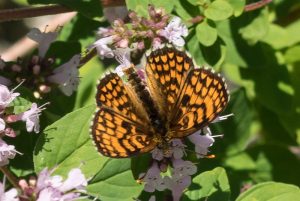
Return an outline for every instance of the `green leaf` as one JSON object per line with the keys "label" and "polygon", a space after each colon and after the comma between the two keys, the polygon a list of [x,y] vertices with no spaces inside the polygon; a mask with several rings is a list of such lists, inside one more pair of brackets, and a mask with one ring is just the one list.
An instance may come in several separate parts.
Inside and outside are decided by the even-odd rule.
{"label": "green leaf", "polygon": [[78,109],[86,105],[93,104],[94,104],[96,100],[95,101],[96,89],[97,83],[101,76],[104,72],[103,63],[100,62],[98,58],[94,58],[80,68],[80,77],[83,77],[80,81],[80,85],[78,86],[75,105],[74,108]]}
{"label": "green leaf", "polygon": [[254,186],[245,192],[240,195],[236,200],[237,201],[281,201],[286,200],[295,201],[299,201],[300,195],[300,191],[298,187],[296,186],[282,183],[270,182],[266,182]]}
{"label": "green leaf", "polygon": [[97,196],[103,201],[113,201],[117,200],[132,201],[133,199],[138,197],[143,188],[143,186],[137,183],[134,179],[131,172],[130,159],[110,159],[105,163],[103,167],[94,178],[90,181],[90,185],[88,185],[87,189],[90,194]]}
{"label": "green leaf", "polygon": [[269,26],[268,17],[268,11],[269,10],[265,9],[260,13],[260,15],[254,19],[251,23],[244,27],[239,30],[239,32],[242,36],[248,43],[248,44],[253,45],[263,38],[267,35]]}
{"label": "green leaf", "polygon": [[193,182],[186,193],[184,194],[186,195],[188,199],[183,199],[186,200],[199,200],[202,198],[207,198],[210,200],[220,200],[224,201],[229,200],[230,194],[230,188],[226,173],[224,169],[220,167],[218,167],[214,169],[213,170],[204,172],[197,176],[193,178]]}
{"label": "green leaf", "polygon": [[241,15],[243,13],[246,2],[246,0],[228,0],[229,4],[231,5],[234,10],[234,16],[237,17]]}
{"label": "green leaf", "polygon": [[13,102],[8,106],[13,107],[13,113],[15,114],[19,114],[26,111],[31,107],[32,103],[29,101],[21,97],[16,97],[18,98],[15,98]]}
{"label": "green leaf", "polygon": [[227,157],[225,161],[224,165],[238,171],[241,170],[254,170],[256,167],[256,165],[252,158],[247,154],[242,152],[243,153],[241,153]]}
{"label": "green leaf", "polygon": [[150,2],[149,0],[126,0],[126,5],[128,10],[130,10],[134,11],[139,15],[144,17],[148,17],[149,15],[148,16],[148,11],[147,9]]}
{"label": "green leaf", "polygon": [[206,20],[200,23],[196,26],[196,35],[199,42],[205,46],[210,46],[214,44],[216,42],[217,38],[218,37],[216,28],[209,25],[209,24]]}
{"label": "green leaf", "polygon": [[290,48],[285,52],[284,56],[285,60],[287,63],[291,63],[300,62],[300,56],[299,58],[300,52],[300,45],[296,45],[298,46],[294,46]]}
{"label": "green leaf", "polygon": [[233,9],[231,6],[227,1],[223,0],[218,0],[214,1],[205,9],[204,14],[206,17],[210,19],[215,21],[224,20],[230,17],[233,13]]}
{"label": "green leaf", "polygon": [[174,5],[176,13],[185,21],[187,21],[194,17],[192,16],[197,16],[201,14],[200,11],[199,7],[196,7],[189,3],[190,2],[182,1],[174,1],[175,5]]}
{"label": "green leaf", "polygon": [[209,0],[186,0],[191,4],[195,6],[202,5],[203,5],[209,2],[207,1]]}
{"label": "green leaf", "polygon": [[34,156],[34,162],[35,170],[38,172],[46,167],[55,168],[54,176],[56,174],[66,176],[71,169],[79,167],[83,172],[87,178],[94,177],[89,183],[88,189],[88,193],[98,197],[103,201],[118,200],[130,200],[134,197],[138,197],[142,187],[138,184],[137,184],[132,176],[130,166],[130,160],[128,159],[121,160],[117,159],[113,160],[99,155],[90,137],[89,130],[92,115],[95,110],[95,106],[91,105],[68,114],[45,129],[42,136],[39,139],[36,146]]}
{"label": "green leaf", "polygon": [[197,38],[194,30],[191,30],[193,31],[189,34],[189,38],[187,42],[188,51],[190,52],[193,58],[198,66],[202,66],[202,65],[206,64],[204,57],[201,50],[200,44]]}
{"label": "green leaf", "polygon": [[79,1],[69,0],[29,0],[27,1],[31,4],[59,4],[70,8],[75,10],[89,18],[98,18],[102,16],[103,15],[102,8],[102,7],[99,0],[83,0]]}
{"label": "green leaf", "polygon": [[[96,39],[95,38],[95,34],[98,28],[108,26],[107,22],[103,23],[101,23],[98,21],[93,20],[84,16],[79,13],[69,22],[69,23],[65,24],[59,34],[58,40],[73,42],[80,42],[81,46],[83,50],[93,43]],[[89,30],[87,31],[82,31],[84,30]]]}
{"label": "green leaf", "polygon": [[232,34],[234,34],[232,31],[232,27],[230,23],[230,20],[225,20],[217,23],[216,22],[217,27],[218,35],[224,42],[226,45],[226,53],[225,62],[223,63],[228,63],[243,67],[246,67],[247,65],[244,59],[241,55],[239,51],[237,43],[235,40],[236,37]]}
{"label": "green leaf", "polygon": [[138,13],[141,16],[146,17],[150,16],[148,14],[148,5],[151,4],[157,9],[160,8],[164,8],[166,12],[166,13],[170,13],[173,10],[175,3],[174,1],[170,1],[152,0],[126,0],[126,3],[128,10],[132,10]]}
{"label": "green leaf", "polygon": [[158,0],[149,0],[149,3],[154,5],[156,9],[157,8],[164,8],[166,12],[167,13],[171,13],[174,7],[175,3],[176,2],[171,0],[167,1],[169,0],[164,1]]}
{"label": "green leaf", "polygon": [[38,172],[47,167],[51,168],[56,166],[56,172],[65,176],[69,170],[75,167],[79,167],[83,162],[82,168],[88,177],[94,176],[98,170],[98,169],[102,167],[106,160],[99,156],[89,136],[89,129],[92,115],[95,110],[95,106],[93,105],[75,111],[66,115],[62,118],[45,128],[39,139],[35,148],[34,159],[35,170]]}

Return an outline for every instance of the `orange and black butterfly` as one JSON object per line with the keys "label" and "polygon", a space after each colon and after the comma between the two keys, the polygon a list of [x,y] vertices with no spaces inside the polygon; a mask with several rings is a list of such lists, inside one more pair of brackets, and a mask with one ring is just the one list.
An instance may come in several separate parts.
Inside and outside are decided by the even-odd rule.
{"label": "orange and black butterfly", "polygon": [[173,47],[165,46],[164,47],[154,50],[146,54],[146,80],[142,80],[137,74],[133,65],[124,70],[127,77],[127,82],[125,82],[115,73],[111,73],[107,75],[102,79],[97,87],[97,91],[96,100],[98,109],[94,117],[91,130],[93,139],[100,153],[107,157],[120,158],[130,157],[142,153],[151,152],[155,147],[167,149],[172,139],[177,138],[181,138],[190,135],[206,126],[211,122],[223,111],[229,100],[229,95],[223,79],[217,74],[208,69],[200,68],[196,68],[192,59],[184,52]]}

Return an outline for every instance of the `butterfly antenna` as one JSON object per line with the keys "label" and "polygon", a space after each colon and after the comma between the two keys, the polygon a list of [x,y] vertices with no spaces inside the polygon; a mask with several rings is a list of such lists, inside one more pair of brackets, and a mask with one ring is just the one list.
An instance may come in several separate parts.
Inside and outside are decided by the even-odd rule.
{"label": "butterfly antenna", "polygon": [[203,157],[201,158],[206,158],[211,159],[216,157],[216,155],[215,154],[211,154],[207,155],[206,153],[206,155],[192,150],[186,149],[185,150],[185,151],[196,154],[198,156]]}

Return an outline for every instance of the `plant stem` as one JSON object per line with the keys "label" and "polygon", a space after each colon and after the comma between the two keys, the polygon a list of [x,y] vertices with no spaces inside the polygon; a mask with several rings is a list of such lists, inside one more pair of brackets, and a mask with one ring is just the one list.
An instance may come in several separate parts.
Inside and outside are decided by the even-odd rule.
{"label": "plant stem", "polygon": [[6,176],[9,181],[14,187],[19,189],[20,187],[18,183],[18,180],[16,176],[5,166],[1,166],[0,169],[2,173]]}
{"label": "plant stem", "polygon": [[69,9],[69,8],[58,5],[53,5],[49,6],[31,7],[28,7],[13,9],[0,10],[0,22],[17,20],[21,20],[25,18],[36,17],[46,15],[51,15],[68,12],[72,12],[74,10]]}
{"label": "plant stem", "polygon": [[[47,15],[51,15],[69,12],[75,11],[70,8],[64,6],[58,5],[48,5],[46,6],[33,7],[29,7],[10,9],[0,10],[0,22],[17,20],[21,20],[25,18],[35,17]],[[103,7],[107,7],[120,6],[125,5],[125,0],[101,0],[102,5]]]}
{"label": "plant stem", "polygon": [[83,65],[93,58],[93,57],[97,55],[97,53],[96,48],[94,48],[88,52],[85,56],[81,58],[79,67],[83,66]]}
{"label": "plant stem", "polygon": [[256,10],[272,2],[272,0],[262,0],[260,1],[246,5],[244,9],[245,12],[247,12],[251,11]]}

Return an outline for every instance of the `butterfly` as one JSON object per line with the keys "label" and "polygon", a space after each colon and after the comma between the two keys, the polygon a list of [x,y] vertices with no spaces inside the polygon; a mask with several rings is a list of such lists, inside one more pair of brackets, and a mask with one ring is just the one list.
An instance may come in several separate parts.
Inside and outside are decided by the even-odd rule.
{"label": "butterfly", "polygon": [[98,84],[96,97],[97,109],[92,122],[91,131],[92,138],[99,152],[105,156],[115,158],[122,158],[131,157],[143,153],[149,152],[155,148],[167,149],[170,145],[171,139],[181,138],[190,135],[206,126],[216,118],[225,108],[229,100],[229,94],[223,78],[218,74],[207,68],[200,68],[196,67],[191,57],[185,52],[168,45],[161,47],[146,53],[145,79],[141,79],[137,73],[133,65],[128,66],[124,71],[127,76],[127,82],[123,81],[119,75],[112,72],[106,75]]}

